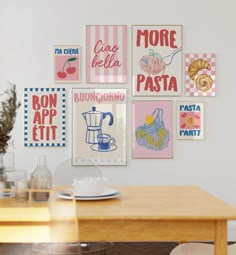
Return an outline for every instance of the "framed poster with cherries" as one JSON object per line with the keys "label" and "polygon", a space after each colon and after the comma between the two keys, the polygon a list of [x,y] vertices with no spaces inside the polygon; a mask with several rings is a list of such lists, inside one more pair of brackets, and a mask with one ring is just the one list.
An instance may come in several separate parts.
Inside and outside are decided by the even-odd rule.
{"label": "framed poster with cherries", "polygon": [[127,83],[127,26],[123,25],[87,25],[86,28],[86,83]]}
{"label": "framed poster with cherries", "polygon": [[58,46],[54,46],[54,79],[55,83],[80,83],[80,46],[76,45]]}
{"label": "framed poster with cherries", "polygon": [[132,29],[133,49],[132,59],[133,67],[133,96],[180,96],[182,92],[181,93],[182,51],[182,25],[133,25]]}

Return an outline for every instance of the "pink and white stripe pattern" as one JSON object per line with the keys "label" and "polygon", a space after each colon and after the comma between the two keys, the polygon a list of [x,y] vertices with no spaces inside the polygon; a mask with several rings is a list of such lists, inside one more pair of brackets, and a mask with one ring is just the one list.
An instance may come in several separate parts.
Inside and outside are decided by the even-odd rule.
{"label": "pink and white stripe pattern", "polygon": [[127,26],[123,25],[87,25],[86,28],[86,83],[127,83]]}

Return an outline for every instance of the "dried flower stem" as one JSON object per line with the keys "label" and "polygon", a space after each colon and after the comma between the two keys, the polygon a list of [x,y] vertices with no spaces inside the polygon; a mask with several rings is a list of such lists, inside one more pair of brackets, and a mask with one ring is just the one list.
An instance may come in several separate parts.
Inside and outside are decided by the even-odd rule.
{"label": "dried flower stem", "polygon": [[16,88],[16,87],[13,83],[13,86],[5,91],[3,92],[8,96],[6,100],[1,102],[1,107],[2,111],[0,113],[0,153],[1,153],[5,154],[7,150],[8,146],[8,141],[10,140],[11,136],[11,132],[14,126],[15,122],[17,109],[20,107],[21,103],[17,101]]}

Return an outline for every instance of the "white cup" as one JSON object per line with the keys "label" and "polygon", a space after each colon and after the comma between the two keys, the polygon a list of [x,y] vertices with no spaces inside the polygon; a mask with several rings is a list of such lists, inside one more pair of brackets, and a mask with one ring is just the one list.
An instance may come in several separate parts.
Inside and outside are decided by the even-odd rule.
{"label": "white cup", "polygon": [[86,177],[84,178],[74,178],[72,186],[74,187],[74,191],[75,195],[80,196],[94,196],[99,195],[103,193],[107,185],[107,179],[102,177]]}

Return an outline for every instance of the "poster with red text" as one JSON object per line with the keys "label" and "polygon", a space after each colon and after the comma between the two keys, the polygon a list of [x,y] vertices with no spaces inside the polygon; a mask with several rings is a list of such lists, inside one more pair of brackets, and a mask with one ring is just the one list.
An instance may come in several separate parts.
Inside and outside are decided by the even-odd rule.
{"label": "poster with red text", "polygon": [[55,83],[80,83],[80,46],[76,45],[72,45],[62,46],[56,45],[58,46],[54,46],[54,77]]}
{"label": "poster with red text", "polygon": [[65,88],[25,88],[24,91],[24,145],[33,147],[46,146],[56,147],[65,146]]}
{"label": "poster with red text", "polygon": [[87,25],[86,28],[86,83],[127,83],[127,26],[123,25]]}
{"label": "poster with red text", "polygon": [[132,59],[133,67],[133,96],[181,96],[182,64],[182,25],[142,25],[144,26],[137,25],[133,25],[132,29],[133,47],[133,55]]}
{"label": "poster with red text", "polygon": [[72,114],[73,118],[72,127],[73,128],[72,151],[73,158],[72,161],[72,165],[126,165],[126,89],[82,89],[74,88],[72,94]]}

